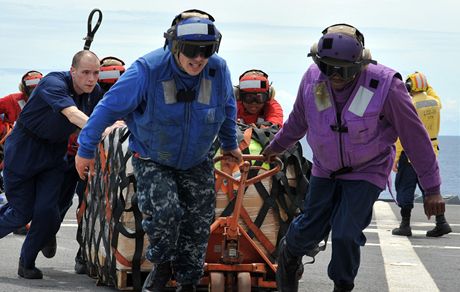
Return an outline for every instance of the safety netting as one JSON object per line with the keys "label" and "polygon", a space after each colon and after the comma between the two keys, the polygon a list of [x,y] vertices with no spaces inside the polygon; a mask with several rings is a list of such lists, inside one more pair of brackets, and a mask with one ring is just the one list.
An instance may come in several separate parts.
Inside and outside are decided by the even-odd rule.
{"label": "safety netting", "polygon": [[[129,130],[124,126],[113,130],[103,141],[96,156],[95,175],[91,177],[81,206],[78,211],[82,232],[80,240],[83,255],[87,262],[88,274],[96,278],[98,284],[113,286],[119,289],[127,289],[140,290],[144,279],[153,266],[145,257],[145,249],[149,242],[141,226],[142,215],[137,206],[135,193],[136,186],[131,163],[132,154],[128,147]],[[242,215],[241,224],[258,245],[264,250],[271,261],[275,262],[278,244],[292,220],[300,211],[308,186],[311,164],[303,157],[301,145],[298,143],[281,156],[284,167],[280,172],[246,189],[243,205],[245,210]],[[275,132],[268,130],[250,130],[240,127],[240,133],[247,138],[240,138],[240,148],[247,154],[259,154],[272,138]],[[235,200],[235,189],[223,181],[216,180],[216,216],[228,216],[232,213]],[[250,173],[249,177],[257,175],[257,173]],[[260,146],[249,147],[252,144]]]}

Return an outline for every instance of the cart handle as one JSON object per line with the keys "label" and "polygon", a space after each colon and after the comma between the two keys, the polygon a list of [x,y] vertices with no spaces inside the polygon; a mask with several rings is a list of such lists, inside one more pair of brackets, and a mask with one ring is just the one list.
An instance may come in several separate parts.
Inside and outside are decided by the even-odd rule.
{"label": "cart handle", "polygon": [[[91,12],[88,17],[87,26],[87,36],[82,39],[85,40],[84,49],[85,50],[89,50],[92,42],[97,31],[102,21],[102,11],[96,8],[91,11]],[[93,30],[92,28],[92,24],[95,13],[98,13],[98,19],[94,28]]]}
{"label": "cart handle", "polygon": [[[282,161],[277,157],[272,161],[277,165],[272,169],[267,169],[261,166],[252,166],[249,161],[255,160],[258,161],[265,161],[265,157],[262,155],[250,155],[242,154],[243,163],[239,166],[241,174],[249,172],[249,170],[254,169],[262,169],[267,171],[256,176],[246,180],[244,184],[249,185],[254,184],[262,180],[267,177],[274,175],[282,169],[283,165]],[[220,170],[215,167],[215,173],[224,177],[228,179],[237,184],[241,183],[241,178],[236,178],[231,175]],[[214,164],[220,161],[228,158],[228,156],[222,155],[214,158]]]}

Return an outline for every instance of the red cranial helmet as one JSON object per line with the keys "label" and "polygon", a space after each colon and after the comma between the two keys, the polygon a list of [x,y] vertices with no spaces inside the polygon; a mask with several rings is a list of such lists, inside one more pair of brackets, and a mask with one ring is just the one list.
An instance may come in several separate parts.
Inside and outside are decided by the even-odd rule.
{"label": "red cranial helmet", "polygon": [[252,69],[245,72],[240,76],[239,81],[239,89],[241,93],[246,92],[261,92],[268,93],[270,89],[270,84],[268,79],[268,75],[264,72],[260,70],[256,69]]}
{"label": "red cranial helmet", "polygon": [[245,72],[240,76],[238,90],[236,95],[237,99],[241,100],[246,103],[253,103],[253,102],[261,104],[266,102],[274,97],[274,91],[268,79],[268,74],[267,74],[261,70],[256,69],[252,69]]}
{"label": "red cranial helmet", "polygon": [[24,74],[22,78],[22,81],[25,87],[26,86],[32,88],[36,87],[43,76],[41,72],[36,71],[32,70]]}
{"label": "red cranial helmet", "polygon": [[102,83],[110,84],[114,84],[118,79],[125,71],[125,66],[124,68],[125,63],[121,60],[115,57],[109,56],[110,57],[106,57],[101,60],[101,64],[99,76],[99,82]]}
{"label": "red cranial helmet", "polygon": [[39,71],[31,70],[26,73],[22,76],[20,85],[19,86],[20,91],[24,92],[29,97],[33,90],[38,84],[39,82],[43,77],[43,74]]}

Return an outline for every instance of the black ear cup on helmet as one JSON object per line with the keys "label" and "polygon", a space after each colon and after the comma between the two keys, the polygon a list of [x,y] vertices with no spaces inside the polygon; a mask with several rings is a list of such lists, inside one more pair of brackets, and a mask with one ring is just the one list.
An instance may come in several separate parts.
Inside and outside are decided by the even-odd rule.
{"label": "black ear cup on helmet", "polygon": [[405,82],[405,84],[406,88],[409,93],[412,91],[412,82],[410,78],[408,78]]}
{"label": "black ear cup on helmet", "polygon": [[318,64],[317,51],[318,53],[318,43],[316,42],[311,46],[310,51],[307,56],[308,57],[312,57],[313,60],[315,64]]}
{"label": "black ear cup on helmet", "polygon": [[234,97],[235,95],[236,100],[241,100],[240,96],[240,92],[239,85],[237,85],[233,87]]}

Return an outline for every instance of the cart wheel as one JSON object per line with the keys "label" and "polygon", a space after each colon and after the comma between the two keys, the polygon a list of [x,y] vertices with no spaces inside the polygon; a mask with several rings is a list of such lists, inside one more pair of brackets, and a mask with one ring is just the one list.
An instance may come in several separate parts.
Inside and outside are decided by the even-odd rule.
{"label": "cart wheel", "polygon": [[249,272],[242,272],[238,273],[237,283],[238,285],[238,292],[251,292],[251,277]]}
{"label": "cart wheel", "polygon": [[225,277],[223,273],[213,272],[211,273],[210,274],[210,278],[209,291],[212,292],[224,292],[225,290]]}

